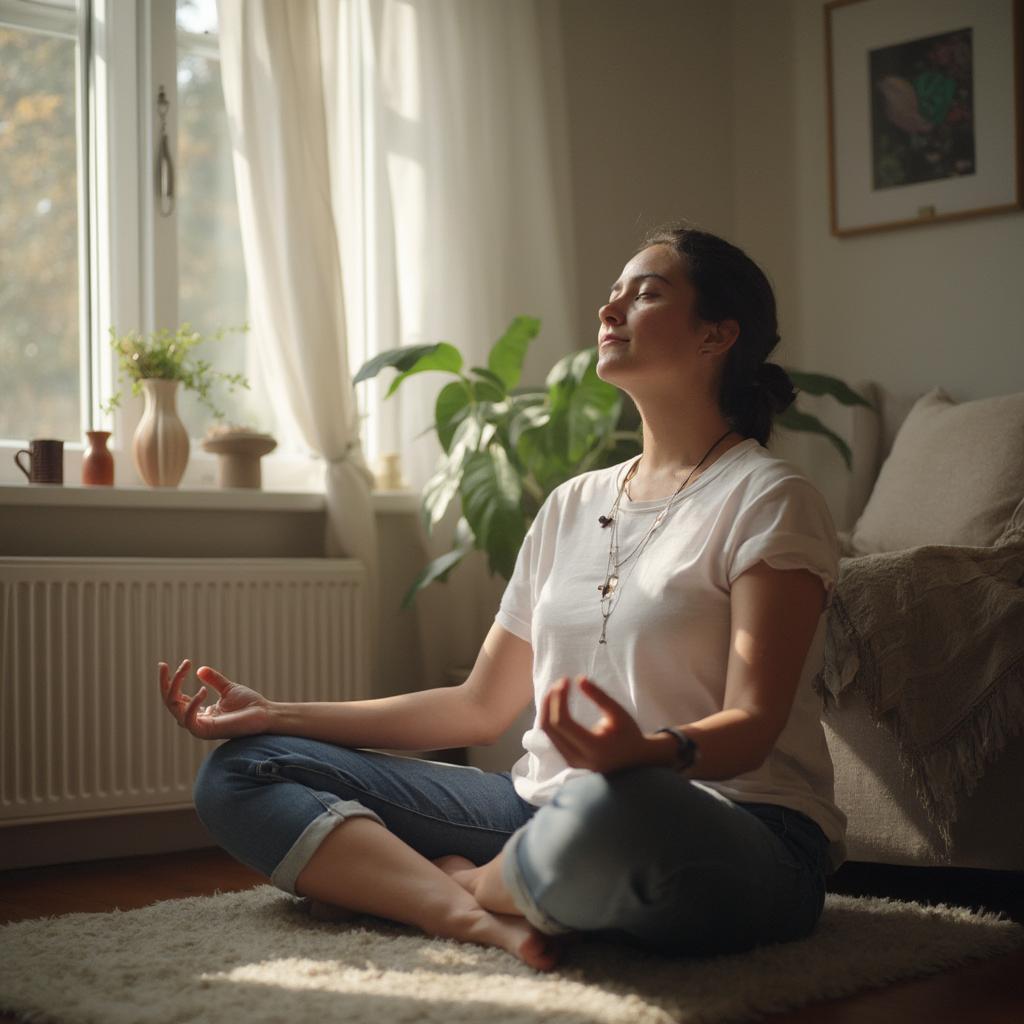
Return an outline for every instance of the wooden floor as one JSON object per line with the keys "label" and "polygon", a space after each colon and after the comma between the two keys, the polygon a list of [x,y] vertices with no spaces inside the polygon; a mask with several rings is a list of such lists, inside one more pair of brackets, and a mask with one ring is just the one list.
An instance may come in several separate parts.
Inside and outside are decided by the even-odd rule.
{"label": "wooden floor", "polygon": [[[217,849],[136,857],[0,872],[0,923],[74,912],[101,912],[139,908],[161,900],[247,889],[268,881]],[[922,979],[902,982],[842,1000],[817,1004],[766,1019],[778,1024],[895,1024],[902,1022],[926,1022],[930,1024],[1021,1024],[1024,1020],[1024,950],[1007,957],[977,962]],[[895,896],[933,902],[937,885],[946,902],[1002,910],[1021,921],[1024,888],[1016,885],[1021,877],[990,873],[939,873],[909,869],[880,869],[847,863],[834,878],[831,891]],[[0,1014],[0,1022],[16,1022],[16,1016]]]}

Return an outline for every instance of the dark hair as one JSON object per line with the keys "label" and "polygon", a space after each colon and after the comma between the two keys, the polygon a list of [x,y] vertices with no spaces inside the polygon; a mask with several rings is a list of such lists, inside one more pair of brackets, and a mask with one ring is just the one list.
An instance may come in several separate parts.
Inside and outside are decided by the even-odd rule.
{"label": "dark hair", "polygon": [[797,396],[793,384],[783,367],[765,360],[779,342],[776,303],[771,285],[762,270],[739,248],[712,234],[686,226],[675,226],[659,230],[648,236],[636,252],[658,244],[670,246],[680,255],[688,278],[696,290],[695,316],[710,323],[733,319],[739,323],[739,335],[727,354],[719,390],[719,407],[734,430],[765,445],[772,434],[774,416],[788,409]]}

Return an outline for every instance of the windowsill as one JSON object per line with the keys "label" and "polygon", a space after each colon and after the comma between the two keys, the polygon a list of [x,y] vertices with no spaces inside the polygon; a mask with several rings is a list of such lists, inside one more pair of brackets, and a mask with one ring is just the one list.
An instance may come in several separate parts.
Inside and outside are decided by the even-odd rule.
{"label": "windowsill", "polygon": [[[70,485],[0,485],[0,506],[28,506],[180,510],[317,511],[325,506],[325,496],[318,492],[301,492],[267,491],[255,489],[191,489],[120,486],[112,487],[94,487]],[[419,511],[420,495],[412,490],[397,491],[372,491],[373,510],[378,514],[404,514]]]}

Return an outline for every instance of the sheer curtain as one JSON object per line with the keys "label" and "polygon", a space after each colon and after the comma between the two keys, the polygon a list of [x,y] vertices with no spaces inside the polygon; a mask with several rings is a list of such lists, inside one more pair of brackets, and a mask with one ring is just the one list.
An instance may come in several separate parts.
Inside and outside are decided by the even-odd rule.
{"label": "sheer curtain", "polygon": [[[326,102],[334,204],[345,226],[338,234],[353,366],[384,349],[446,340],[458,346],[469,365],[486,365],[486,354],[515,314],[532,314],[542,318],[542,331],[523,383],[539,383],[557,357],[580,346],[570,327],[574,278],[571,274],[567,187],[556,10],[535,0],[320,0],[321,58],[326,80],[335,83]],[[412,378],[384,402],[391,375],[388,371],[366,386],[373,452],[401,451],[407,482],[418,491],[433,473],[440,449],[433,434],[419,436],[433,421],[433,404],[444,379],[435,373]]]}
{"label": "sheer curtain", "polygon": [[[363,429],[350,378],[361,363],[383,349],[446,340],[461,349],[467,366],[484,365],[490,348],[516,313],[541,317],[542,334],[527,357],[523,383],[539,384],[558,357],[581,346],[571,327],[575,283],[570,269],[567,176],[561,106],[557,11],[537,0],[219,0],[222,64],[251,294],[253,337],[311,449],[328,459],[333,535],[341,550],[361,556],[374,546],[365,463],[388,451],[401,452],[407,485],[418,492],[434,471],[441,450],[431,427],[436,396],[445,381],[438,373],[414,376],[384,402],[392,371],[362,385]],[[493,615],[493,584],[482,560],[467,559],[452,577],[444,603],[417,600],[464,659]],[[421,618],[426,678],[435,682],[444,654]],[[446,549],[441,539],[430,556]]]}
{"label": "sheer curtain", "polygon": [[[218,7],[222,56],[222,78],[232,144],[241,233],[249,291],[252,337],[270,388],[276,388],[305,446],[324,460],[327,503],[327,555],[359,557],[367,568],[366,638],[377,638],[379,576],[376,525],[370,494],[373,479],[359,444],[359,423],[348,358],[344,304],[326,139],[323,77],[320,64],[315,0],[221,0]],[[377,643],[369,642],[370,681],[376,679]]]}

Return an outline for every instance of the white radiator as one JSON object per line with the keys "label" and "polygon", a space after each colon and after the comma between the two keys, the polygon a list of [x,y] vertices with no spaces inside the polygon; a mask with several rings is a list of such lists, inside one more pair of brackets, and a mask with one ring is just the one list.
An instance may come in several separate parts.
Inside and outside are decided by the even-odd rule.
{"label": "white radiator", "polygon": [[[157,664],[162,659],[174,670],[184,657],[192,659],[193,673],[184,689],[191,695],[199,689],[194,670],[204,663],[276,700],[347,700],[368,696],[368,646],[364,601],[365,566],[359,560],[0,558],[0,826],[192,806],[191,789],[198,765],[215,744],[197,739],[177,725],[160,700]],[[208,688],[207,705],[217,698]]]}

